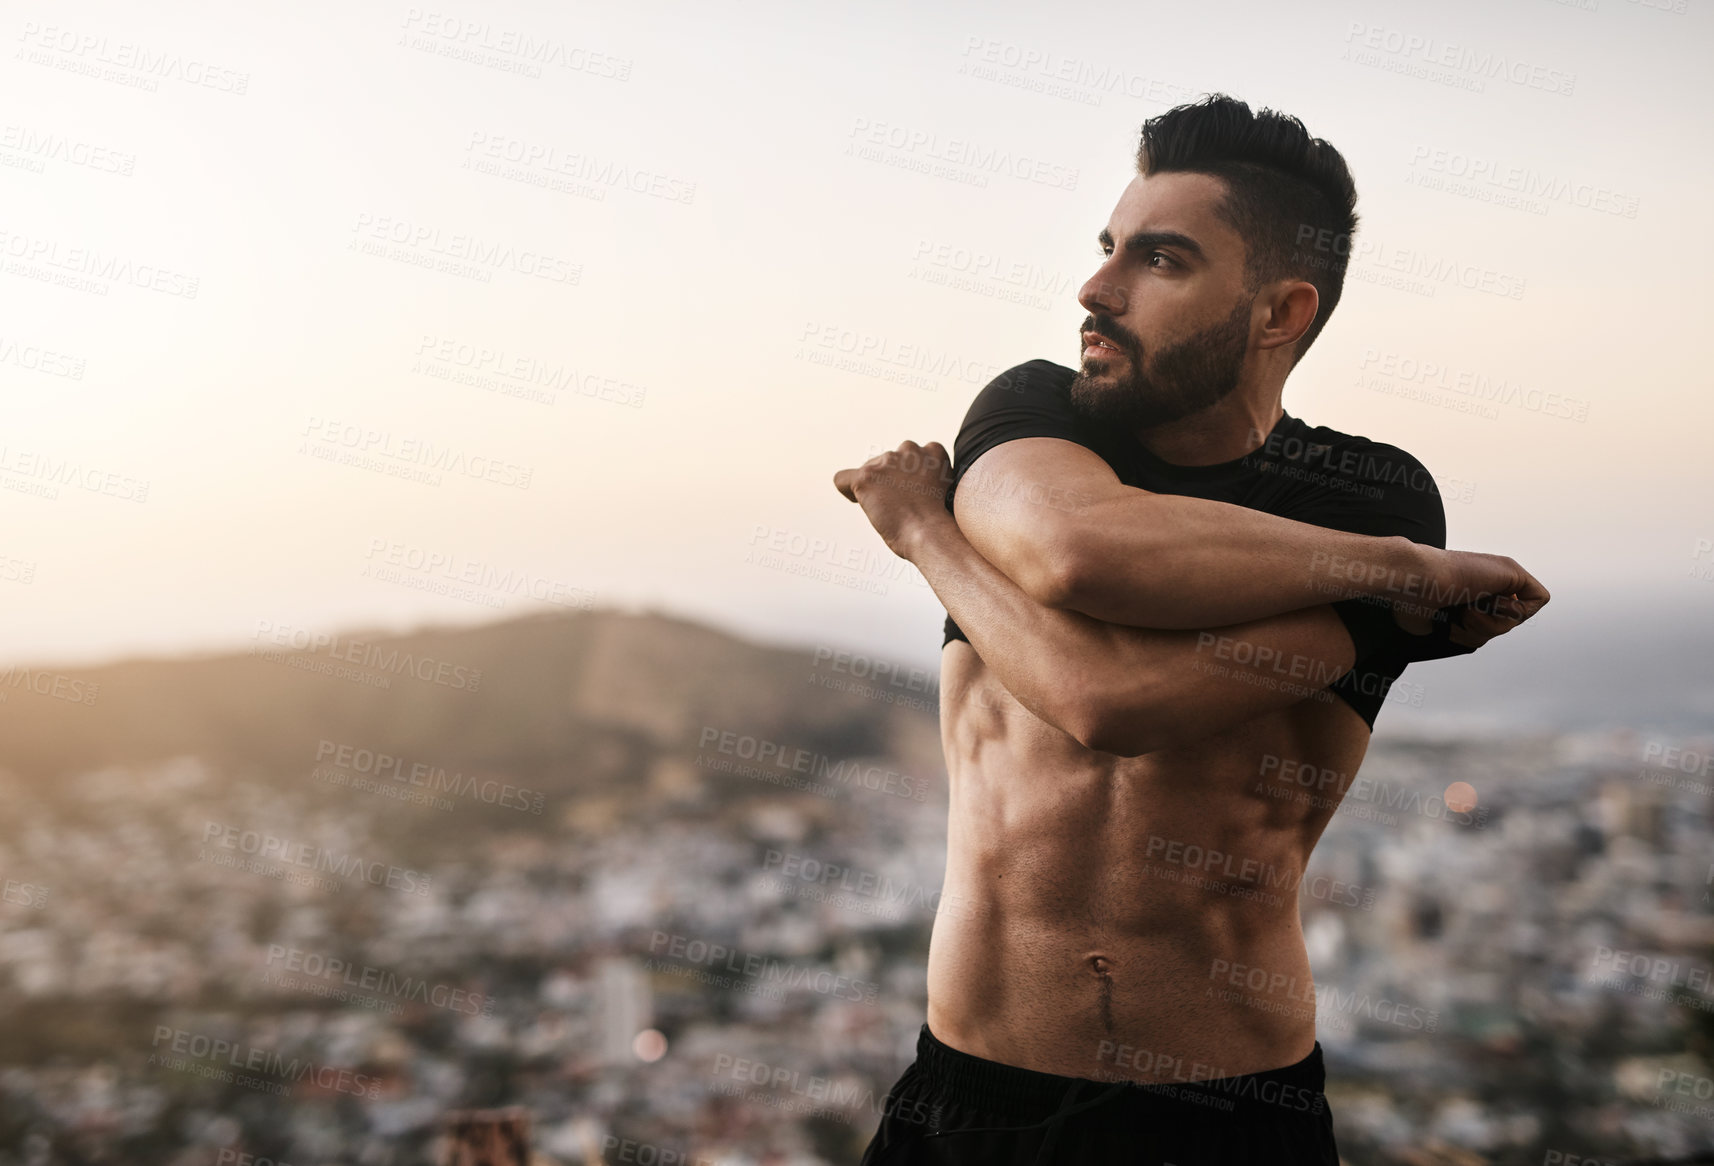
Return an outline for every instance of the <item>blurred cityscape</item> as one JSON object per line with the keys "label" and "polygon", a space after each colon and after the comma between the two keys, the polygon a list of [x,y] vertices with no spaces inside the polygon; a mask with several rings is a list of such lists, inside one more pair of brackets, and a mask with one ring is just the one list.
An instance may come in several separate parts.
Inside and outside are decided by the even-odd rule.
{"label": "blurred cityscape", "polygon": [[[0,879],[0,1165],[389,1166],[435,1162],[445,1113],[475,1107],[524,1106],[539,1163],[750,1166],[846,1166],[857,1161],[924,1020],[926,943],[940,902],[947,811],[933,675],[831,645],[762,646],[677,618],[592,611],[403,636],[326,634],[263,622],[246,654],[73,670],[16,667],[0,674]],[[1591,731],[1455,740],[1378,738],[1297,890],[1316,982],[1318,1023],[1341,1150],[1348,1164],[1574,1163],[1714,1154],[1714,740]],[[1285,771],[1267,776],[1295,795],[1310,784]],[[1473,810],[1448,789],[1460,781],[1477,793]]]}

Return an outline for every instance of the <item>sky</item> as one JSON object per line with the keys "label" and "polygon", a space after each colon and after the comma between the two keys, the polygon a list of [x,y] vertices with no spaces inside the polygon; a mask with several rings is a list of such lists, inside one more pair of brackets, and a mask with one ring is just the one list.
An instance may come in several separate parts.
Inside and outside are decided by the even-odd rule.
{"label": "sky", "polygon": [[855,646],[915,663],[937,659],[942,607],[830,484],[833,473],[906,440],[951,442],[971,398],[992,375],[1035,357],[1075,361],[1079,287],[1097,265],[1096,235],[1128,179],[1141,120],[1213,90],[1294,114],[1345,154],[1359,186],[1358,250],[1339,310],[1285,387],[1285,408],[1306,420],[1404,446],[1441,482],[1452,546],[1511,554],[1549,585],[1564,632],[1714,612],[1714,407],[1704,347],[1709,240],[1711,0],[1152,5],[719,3],[306,3],[279,10],[167,0],[7,5],[0,103],[0,661],[67,663],[246,649],[259,638],[481,622],[558,606],[670,611],[777,642]]}

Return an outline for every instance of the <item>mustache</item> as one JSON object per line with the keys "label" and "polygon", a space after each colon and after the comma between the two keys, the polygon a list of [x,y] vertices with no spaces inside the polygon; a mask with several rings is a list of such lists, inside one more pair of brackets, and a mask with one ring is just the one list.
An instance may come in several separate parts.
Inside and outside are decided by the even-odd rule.
{"label": "mustache", "polygon": [[1141,340],[1119,325],[1111,316],[1102,313],[1089,315],[1080,327],[1080,333],[1092,333],[1132,354],[1140,353],[1142,347]]}

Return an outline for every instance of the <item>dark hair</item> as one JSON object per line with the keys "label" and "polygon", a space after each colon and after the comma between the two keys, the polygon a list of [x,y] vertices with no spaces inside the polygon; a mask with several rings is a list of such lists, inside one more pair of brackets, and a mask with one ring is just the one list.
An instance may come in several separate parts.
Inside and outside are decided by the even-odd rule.
{"label": "dark hair", "polygon": [[1228,189],[1218,211],[1246,241],[1246,279],[1250,289],[1281,278],[1298,278],[1315,285],[1319,295],[1318,313],[1297,344],[1294,362],[1303,356],[1339,302],[1356,220],[1356,189],[1343,156],[1325,140],[1312,137],[1299,119],[1267,108],[1253,114],[1247,103],[1217,92],[1149,119],[1143,124],[1136,163],[1139,173],[1198,172],[1221,178]]}

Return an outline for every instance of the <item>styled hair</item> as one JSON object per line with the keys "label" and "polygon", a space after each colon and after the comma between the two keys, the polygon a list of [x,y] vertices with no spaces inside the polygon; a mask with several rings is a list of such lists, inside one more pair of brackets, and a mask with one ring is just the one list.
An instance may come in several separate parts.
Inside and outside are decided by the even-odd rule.
{"label": "styled hair", "polygon": [[1267,108],[1253,114],[1247,103],[1217,92],[1148,119],[1142,127],[1136,167],[1145,176],[1166,172],[1200,172],[1220,178],[1227,188],[1217,212],[1246,241],[1246,282],[1251,289],[1278,279],[1301,279],[1315,286],[1320,298],[1316,317],[1297,343],[1294,363],[1302,358],[1338,304],[1357,222],[1355,186],[1343,156],[1325,140],[1312,137],[1299,119]]}

